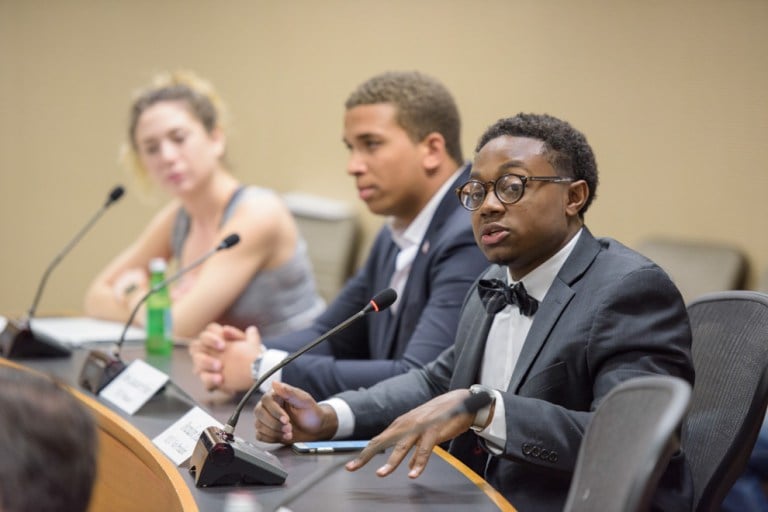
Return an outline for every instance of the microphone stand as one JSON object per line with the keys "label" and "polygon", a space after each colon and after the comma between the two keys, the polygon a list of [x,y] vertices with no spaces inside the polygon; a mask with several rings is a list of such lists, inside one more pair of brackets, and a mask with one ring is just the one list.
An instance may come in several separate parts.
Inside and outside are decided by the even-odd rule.
{"label": "microphone stand", "polygon": [[266,484],[281,485],[285,480],[287,473],[274,455],[234,436],[234,430],[240,414],[251,395],[272,375],[298,357],[340,331],[346,328],[357,319],[371,312],[379,312],[391,306],[398,296],[393,289],[388,288],[378,294],[361,310],[308,344],[289,355],[259,378],[248,390],[223,428],[211,427],[204,429],[190,459],[190,471],[194,474],[196,487],[203,487],[243,483],[250,484]]}
{"label": "microphone stand", "polygon": [[232,247],[239,242],[239,235],[231,234],[222,241],[219,245],[173,275],[152,287],[141,297],[132,310],[112,354],[97,350],[90,351],[85,361],[77,382],[85,389],[97,394],[126,368],[126,364],[122,360],[120,355],[128,330],[132,324],[142,304],[153,294],[171,284],[193,269],[200,265],[218,251]]}
{"label": "microphone stand", "polygon": [[232,436],[242,410],[249,399],[256,390],[260,389],[261,385],[275,373],[301,355],[310,350],[328,338],[346,328],[356,320],[366,314],[366,310],[361,310],[338,325],[323,335],[286,357],[277,364],[262,375],[248,390],[241,399],[233,413],[228,420],[223,429],[226,434]]}
{"label": "microphone stand", "polygon": [[38,286],[32,303],[26,315],[18,319],[8,319],[6,326],[0,335],[0,353],[8,358],[65,357],[71,355],[71,350],[60,342],[48,336],[32,332],[31,321],[34,316],[44,288],[52,271],[112,204],[123,196],[125,189],[121,186],[116,186],[111,191],[106,202],[87,223],[54,258],[46,269]]}

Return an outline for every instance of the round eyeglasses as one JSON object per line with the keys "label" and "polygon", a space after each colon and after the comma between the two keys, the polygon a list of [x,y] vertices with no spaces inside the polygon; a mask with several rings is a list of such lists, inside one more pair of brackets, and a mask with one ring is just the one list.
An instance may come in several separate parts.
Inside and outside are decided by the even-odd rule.
{"label": "round eyeglasses", "polygon": [[495,194],[499,201],[505,204],[512,204],[518,202],[524,194],[526,183],[530,181],[537,181],[559,183],[569,183],[575,181],[575,178],[556,176],[523,176],[515,174],[506,174],[490,182],[483,182],[479,180],[469,180],[455,190],[461,204],[466,210],[473,211],[479,209],[485,200],[488,188],[492,186]]}

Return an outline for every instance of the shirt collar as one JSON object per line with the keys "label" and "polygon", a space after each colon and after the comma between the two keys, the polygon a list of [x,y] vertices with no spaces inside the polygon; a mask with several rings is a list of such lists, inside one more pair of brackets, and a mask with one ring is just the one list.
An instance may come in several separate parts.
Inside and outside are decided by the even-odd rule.
{"label": "shirt collar", "polygon": [[[553,256],[530,272],[521,279],[528,294],[541,302],[544,298],[556,276],[574,248],[583,231],[582,227],[571,240]],[[514,285],[515,283],[507,267],[507,282]]]}
{"label": "shirt collar", "polygon": [[461,166],[438,190],[410,224],[404,229],[399,229],[394,227],[394,219],[391,217],[387,219],[387,224],[389,228],[394,242],[398,247],[401,250],[418,245],[424,237],[435,213],[440,203],[455,181],[465,168],[465,166]]}

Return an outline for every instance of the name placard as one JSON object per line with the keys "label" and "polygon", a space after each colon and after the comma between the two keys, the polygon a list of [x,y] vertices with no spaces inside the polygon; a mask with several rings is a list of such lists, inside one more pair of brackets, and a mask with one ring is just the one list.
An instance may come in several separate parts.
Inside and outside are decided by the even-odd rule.
{"label": "name placard", "polygon": [[196,405],[181,418],[163,432],[153,439],[153,443],[178,466],[185,462],[192,454],[202,431],[207,427],[214,426],[221,428],[222,424]]}
{"label": "name placard", "polygon": [[100,392],[99,396],[110,402],[131,416],[137,411],[169,380],[169,376],[153,367],[142,360],[138,359],[133,362]]}

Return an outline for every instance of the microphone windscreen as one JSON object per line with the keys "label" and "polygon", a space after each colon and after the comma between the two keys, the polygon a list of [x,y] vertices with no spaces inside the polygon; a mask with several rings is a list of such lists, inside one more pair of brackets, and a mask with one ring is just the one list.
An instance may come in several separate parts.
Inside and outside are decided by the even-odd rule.
{"label": "microphone windscreen", "polygon": [[107,206],[114,202],[118,200],[123,196],[124,192],[124,187],[120,185],[116,185],[111,191],[108,197],[106,204]]}
{"label": "microphone windscreen", "polygon": [[385,310],[393,304],[397,298],[397,294],[394,289],[388,288],[376,294],[371,300],[371,303],[373,303],[376,310],[379,311]]}
{"label": "microphone windscreen", "polygon": [[229,235],[223,240],[219,246],[220,249],[227,249],[239,243],[240,239],[239,235],[235,233]]}
{"label": "microphone windscreen", "polygon": [[481,392],[479,393],[474,393],[467,398],[462,404],[464,412],[471,414],[475,413],[484,407],[491,403],[492,397],[489,393]]}

